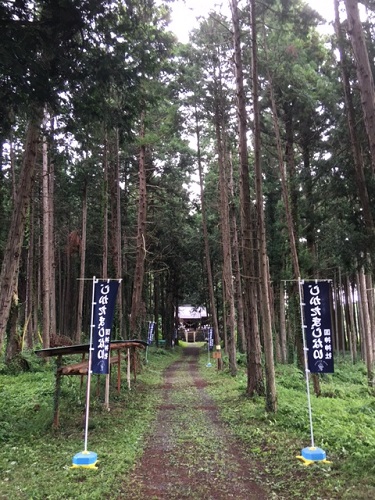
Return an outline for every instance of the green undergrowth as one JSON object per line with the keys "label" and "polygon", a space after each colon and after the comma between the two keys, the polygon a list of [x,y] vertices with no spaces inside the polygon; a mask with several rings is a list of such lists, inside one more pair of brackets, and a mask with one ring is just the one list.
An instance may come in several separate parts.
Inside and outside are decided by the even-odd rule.
{"label": "green undergrowth", "polygon": [[126,367],[123,366],[121,394],[117,394],[116,377],[112,376],[110,391],[110,412],[104,406],[104,377],[100,377],[99,397],[97,393],[97,376],[92,377],[88,442],[88,450],[98,453],[98,470],[71,469],[72,460],[75,454],[84,449],[84,420],[86,393],[85,384],[81,387],[79,376],[62,377],[62,387],[60,399],[60,427],[53,430],[53,404],[55,385],[55,362],[45,364],[29,355],[29,371],[25,373],[5,374],[3,369],[0,376],[0,499],[92,499],[115,498],[119,483],[142,451],[145,439],[151,431],[161,397],[162,371],[181,355],[178,347],[173,351],[151,348],[148,354],[148,360],[134,383],[133,378],[129,392],[126,381]]}
{"label": "green undergrowth", "polygon": [[336,363],[335,374],[321,375],[321,396],[316,398],[311,387],[311,399],[314,445],[326,451],[328,463],[317,462],[306,467],[296,458],[304,447],[311,447],[311,439],[305,375],[293,365],[277,365],[276,372],[278,411],[274,414],[265,413],[265,402],[263,397],[247,398],[246,393],[247,378],[245,370],[242,366],[237,377],[231,377],[227,370],[217,371],[214,364],[210,368],[206,367],[206,360],[202,355],[200,365],[200,372],[209,383],[208,390],[218,404],[223,419],[240,441],[245,444],[248,453],[263,467],[264,473],[263,481],[267,483],[277,498],[332,499],[375,499],[375,398],[369,392],[366,382],[366,370],[362,362],[355,365],[347,362]]}
{"label": "green undergrowth", "polygon": [[[0,499],[88,499],[117,498],[120,485],[143,451],[145,440],[153,431],[157,408],[161,401],[162,371],[181,356],[181,347],[171,351],[153,348],[148,352],[148,360],[129,391],[126,382],[126,369],[123,365],[121,394],[117,393],[115,375],[112,380],[110,395],[110,412],[103,407],[104,378],[97,396],[97,377],[93,376],[88,439],[88,449],[97,452],[99,461],[97,470],[71,469],[72,457],[84,448],[85,383],[81,389],[79,377],[63,377],[60,401],[60,428],[53,430],[52,425],[54,392],[55,386],[55,362],[45,364],[31,354],[26,354],[28,372],[17,374],[16,367],[8,373],[0,366]],[[246,398],[246,368],[241,362],[237,377],[231,377],[227,370],[218,373],[214,359],[211,367],[207,367],[207,352],[202,349],[200,360],[200,373],[208,382],[206,389],[217,403],[223,419],[230,430],[242,443],[257,469],[256,476],[273,494],[272,499],[330,499],[363,500],[375,498],[375,399],[369,392],[366,382],[366,370],[362,362],[354,366],[346,362],[336,362],[335,374],[321,377],[321,397],[311,394],[313,424],[315,444],[326,451],[329,464],[317,463],[306,467],[296,458],[303,448],[311,445],[305,377],[294,365],[276,366],[278,409],[277,414],[266,414],[264,397]],[[176,430],[178,438],[190,442],[186,433],[199,433],[199,419],[187,412],[187,420],[195,426],[183,426],[183,436]],[[182,407],[188,406],[190,394],[183,390],[173,395]],[[202,454],[205,445],[202,439]]]}

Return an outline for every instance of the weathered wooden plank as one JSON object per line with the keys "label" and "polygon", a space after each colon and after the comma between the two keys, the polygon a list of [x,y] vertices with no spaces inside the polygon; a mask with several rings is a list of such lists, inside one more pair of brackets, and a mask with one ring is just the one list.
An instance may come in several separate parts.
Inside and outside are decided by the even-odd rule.
{"label": "weathered wooden plank", "polygon": [[[68,365],[62,366],[58,368],[57,372],[63,375],[87,375],[88,369],[88,360],[85,360],[80,362]],[[110,358],[110,364],[114,364],[119,363],[119,359],[118,356],[114,356]]]}

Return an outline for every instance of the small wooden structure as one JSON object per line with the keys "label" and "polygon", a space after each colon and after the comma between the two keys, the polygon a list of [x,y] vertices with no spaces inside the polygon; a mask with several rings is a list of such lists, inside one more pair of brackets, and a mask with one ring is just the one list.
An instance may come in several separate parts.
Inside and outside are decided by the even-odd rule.
{"label": "small wooden structure", "polygon": [[204,341],[204,334],[201,326],[208,321],[207,308],[200,306],[183,305],[178,307],[178,311],[176,311],[176,321],[179,326],[178,331],[178,338],[179,338],[188,342]]}
{"label": "small wooden structure", "polygon": [[[89,344],[76,345],[61,347],[54,347],[35,351],[36,355],[44,358],[51,357],[56,357],[56,379],[54,403],[54,408],[53,427],[59,427],[59,402],[61,387],[61,376],[66,375],[78,375],[82,377],[88,374],[88,365],[89,361],[85,358],[89,351]],[[137,365],[137,358],[135,355],[136,349],[146,349],[147,342],[140,340],[118,340],[110,342],[110,368],[113,364],[117,364],[117,389],[120,393],[121,381],[121,352],[127,350],[128,375],[130,378],[130,367],[133,367],[134,378],[136,379]],[[76,354],[81,354],[83,359],[79,362],[68,365],[63,365],[63,356],[73,355]]]}

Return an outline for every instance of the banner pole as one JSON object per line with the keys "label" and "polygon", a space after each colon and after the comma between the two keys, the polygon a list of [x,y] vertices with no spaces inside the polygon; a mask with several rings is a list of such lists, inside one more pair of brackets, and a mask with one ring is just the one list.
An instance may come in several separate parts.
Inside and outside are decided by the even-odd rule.
{"label": "banner pole", "polygon": [[307,327],[306,320],[304,313],[304,309],[306,298],[302,293],[302,289],[303,281],[298,277],[301,321],[303,342],[304,360],[305,367],[306,385],[308,405],[311,439],[311,446],[303,448],[300,455],[296,457],[303,461],[304,465],[309,465],[318,461],[329,463],[326,459],[326,452],[322,449],[318,447],[315,447],[314,440],[311,403],[309,379],[310,368],[309,370],[308,350],[306,336],[306,331]]}
{"label": "banner pole", "polygon": [[92,298],[91,322],[90,331],[89,349],[88,372],[86,402],[85,430],[84,451],[87,452],[88,436],[89,409],[90,401],[91,374],[92,360],[92,356],[93,344],[92,346],[93,338],[93,332],[94,324],[93,326],[94,314],[94,306],[96,277],[93,277]]}
{"label": "banner pole", "polygon": [[304,361],[306,384],[307,397],[308,403],[309,421],[310,425],[311,443],[311,447],[314,447],[314,443],[313,424],[312,419],[311,398],[310,393],[309,374],[310,372],[308,366],[307,350],[305,328],[306,330],[305,320],[304,322],[303,301],[301,284],[301,280],[299,278],[298,282],[299,288],[300,308],[301,320],[303,343]]}
{"label": "banner pole", "polygon": [[131,362],[130,349],[129,347],[127,350],[127,380],[129,392],[131,389],[131,380],[130,382],[131,366],[130,367]]}
{"label": "banner pole", "polygon": [[84,451],[78,453],[73,457],[72,464],[72,468],[81,468],[96,469],[97,457],[97,453],[88,451],[88,428],[89,416],[90,394],[91,378],[92,358],[93,342],[94,314],[95,286],[97,281],[94,275],[93,279],[92,296],[92,303],[91,318],[90,329],[89,352],[87,379],[86,404],[85,419],[84,442]]}

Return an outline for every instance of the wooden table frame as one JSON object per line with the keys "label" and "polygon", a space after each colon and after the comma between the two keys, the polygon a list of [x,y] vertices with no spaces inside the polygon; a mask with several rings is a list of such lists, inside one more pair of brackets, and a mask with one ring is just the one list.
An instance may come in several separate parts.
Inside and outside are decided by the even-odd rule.
{"label": "wooden table frame", "polygon": [[[35,351],[36,355],[44,358],[51,357],[56,357],[56,379],[54,399],[53,424],[55,428],[59,427],[59,404],[61,389],[61,376],[77,375],[81,376],[81,384],[84,376],[88,374],[88,360],[85,360],[85,355],[89,353],[89,344],[76,345],[63,347],[49,348]],[[148,346],[147,342],[140,340],[118,340],[110,342],[110,352],[117,351],[117,355],[110,356],[110,366],[117,363],[117,389],[120,393],[121,383],[121,351],[127,350],[128,366],[130,366],[131,359],[133,359],[133,369],[135,380],[136,378],[137,364],[135,355],[136,349],[144,349]],[[82,354],[82,358],[80,362],[69,365],[63,365],[63,356],[72,355],[74,354]]]}

